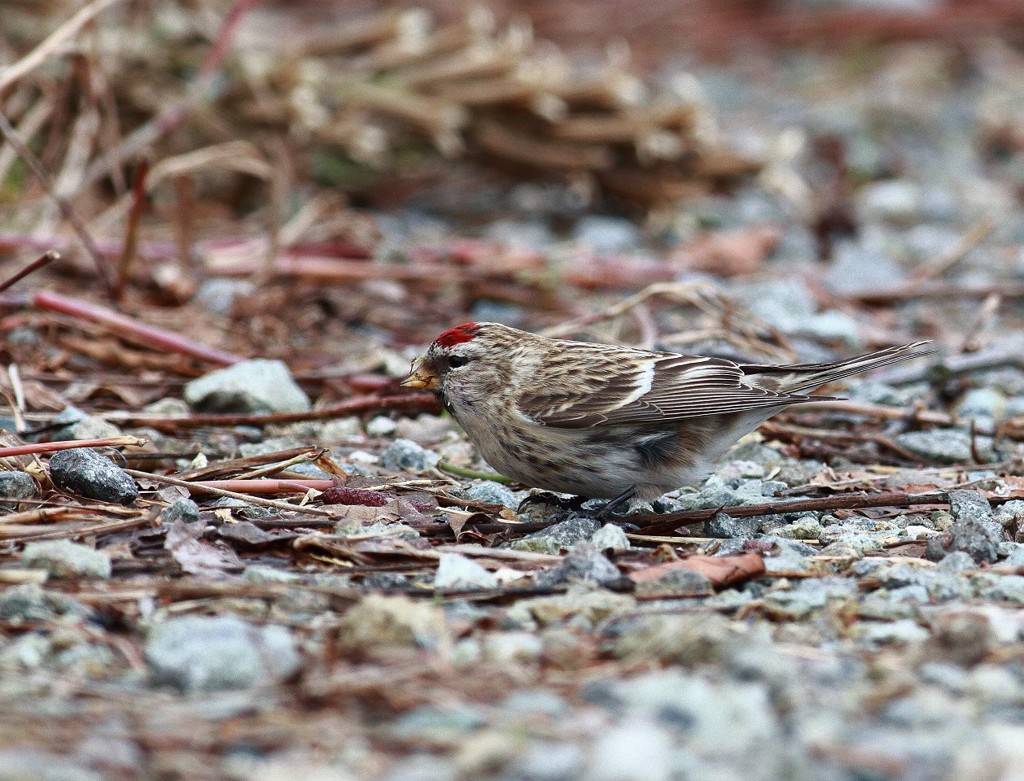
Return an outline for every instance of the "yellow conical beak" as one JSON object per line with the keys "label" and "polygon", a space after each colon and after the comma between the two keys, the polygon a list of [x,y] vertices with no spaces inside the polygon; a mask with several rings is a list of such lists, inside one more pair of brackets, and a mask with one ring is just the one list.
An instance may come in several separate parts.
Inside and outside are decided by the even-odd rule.
{"label": "yellow conical beak", "polygon": [[400,385],[406,387],[431,391],[436,390],[438,386],[438,379],[437,375],[421,365],[411,373],[409,377],[404,380]]}

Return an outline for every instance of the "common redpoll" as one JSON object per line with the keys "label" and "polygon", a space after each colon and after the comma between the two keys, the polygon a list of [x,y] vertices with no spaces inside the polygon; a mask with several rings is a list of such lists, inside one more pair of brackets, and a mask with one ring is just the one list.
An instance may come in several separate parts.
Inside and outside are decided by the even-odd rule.
{"label": "common redpoll", "polygon": [[435,391],[490,466],[525,485],[592,498],[610,498],[613,506],[632,498],[651,500],[670,490],[696,483],[708,475],[715,461],[737,440],[788,405],[827,398],[803,395],[829,382],[927,353],[919,342],[829,363],[766,366],[739,364],[729,360],[547,338],[498,324],[485,322],[460,324],[438,336],[403,385]]}

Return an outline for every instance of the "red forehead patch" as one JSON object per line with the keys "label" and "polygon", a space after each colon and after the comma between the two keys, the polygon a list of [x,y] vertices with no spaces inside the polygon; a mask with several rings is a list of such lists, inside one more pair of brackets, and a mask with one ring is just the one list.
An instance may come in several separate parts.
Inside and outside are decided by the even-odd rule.
{"label": "red forehead patch", "polygon": [[442,347],[447,348],[472,340],[478,334],[478,325],[474,322],[468,322],[457,326],[444,332],[435,339],[435,343]]}

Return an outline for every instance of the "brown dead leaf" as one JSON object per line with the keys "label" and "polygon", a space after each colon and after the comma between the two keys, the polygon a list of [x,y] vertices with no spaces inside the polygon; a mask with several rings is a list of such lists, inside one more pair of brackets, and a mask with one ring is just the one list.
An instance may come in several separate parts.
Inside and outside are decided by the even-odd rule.
{"label": "brown dead leaf", "polygon": [[757,553],[745,553],[736,555],[717,557],[711,556],[695,555],[679,560],[652,566],[629,574],[629,578],[636,583],[656,581],[670,571],[684,569],[700,573],[709,579],[713,586],[719,589],[738,584],[765,573],[763,557]]}
{"label": "brown dead leaf", "polygon": [[260,546],[292,540],[299,536],[296,532],[285,530],[265,530],[248,521],[241,521],[236,523],[224,524],[218,530],[218,535],[222,538],[231,542],[236,542],[251,546]]}
{"label": "brown dead leaf", "polygon": [[214,579],[225,578],[229,571],[237,571],[243,569],[244,565],[235,552],[226,546],[203,541],[201,537],[205,529],[205,523],[200,521],[189,524],[183,521],[174,521],[167,530],[164,547],[184,572]]}
{"label": "brown dead leaf", "polygon": [[704,271],[727,277],[747,275],[757,271],[777,244],[781,236],[781,231],[777,225],[762,225],[727,231],[715,231],[702,234],[687,244],[674,250],[669,258],[673,264],[693,270]]}

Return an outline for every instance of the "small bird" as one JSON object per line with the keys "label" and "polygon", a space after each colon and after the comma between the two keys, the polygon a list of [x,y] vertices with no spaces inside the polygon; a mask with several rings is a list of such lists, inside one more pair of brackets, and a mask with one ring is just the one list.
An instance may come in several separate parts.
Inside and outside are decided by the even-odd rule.
{"label": "small bird", "polygon": [[730,360],[548,338],[492,322],[468,322],[449,329],[436,338],[402,385],[435,392],[485,459],[497,471],[525,485],[588,498],[609,498],[602,515],[631,499],[650,500],[706,477],[719,457],[742,436],[788,405],[831,398],[804,394],[836,379],[930,353],[918,342],[829,363],[778,365],[739,364]]}

